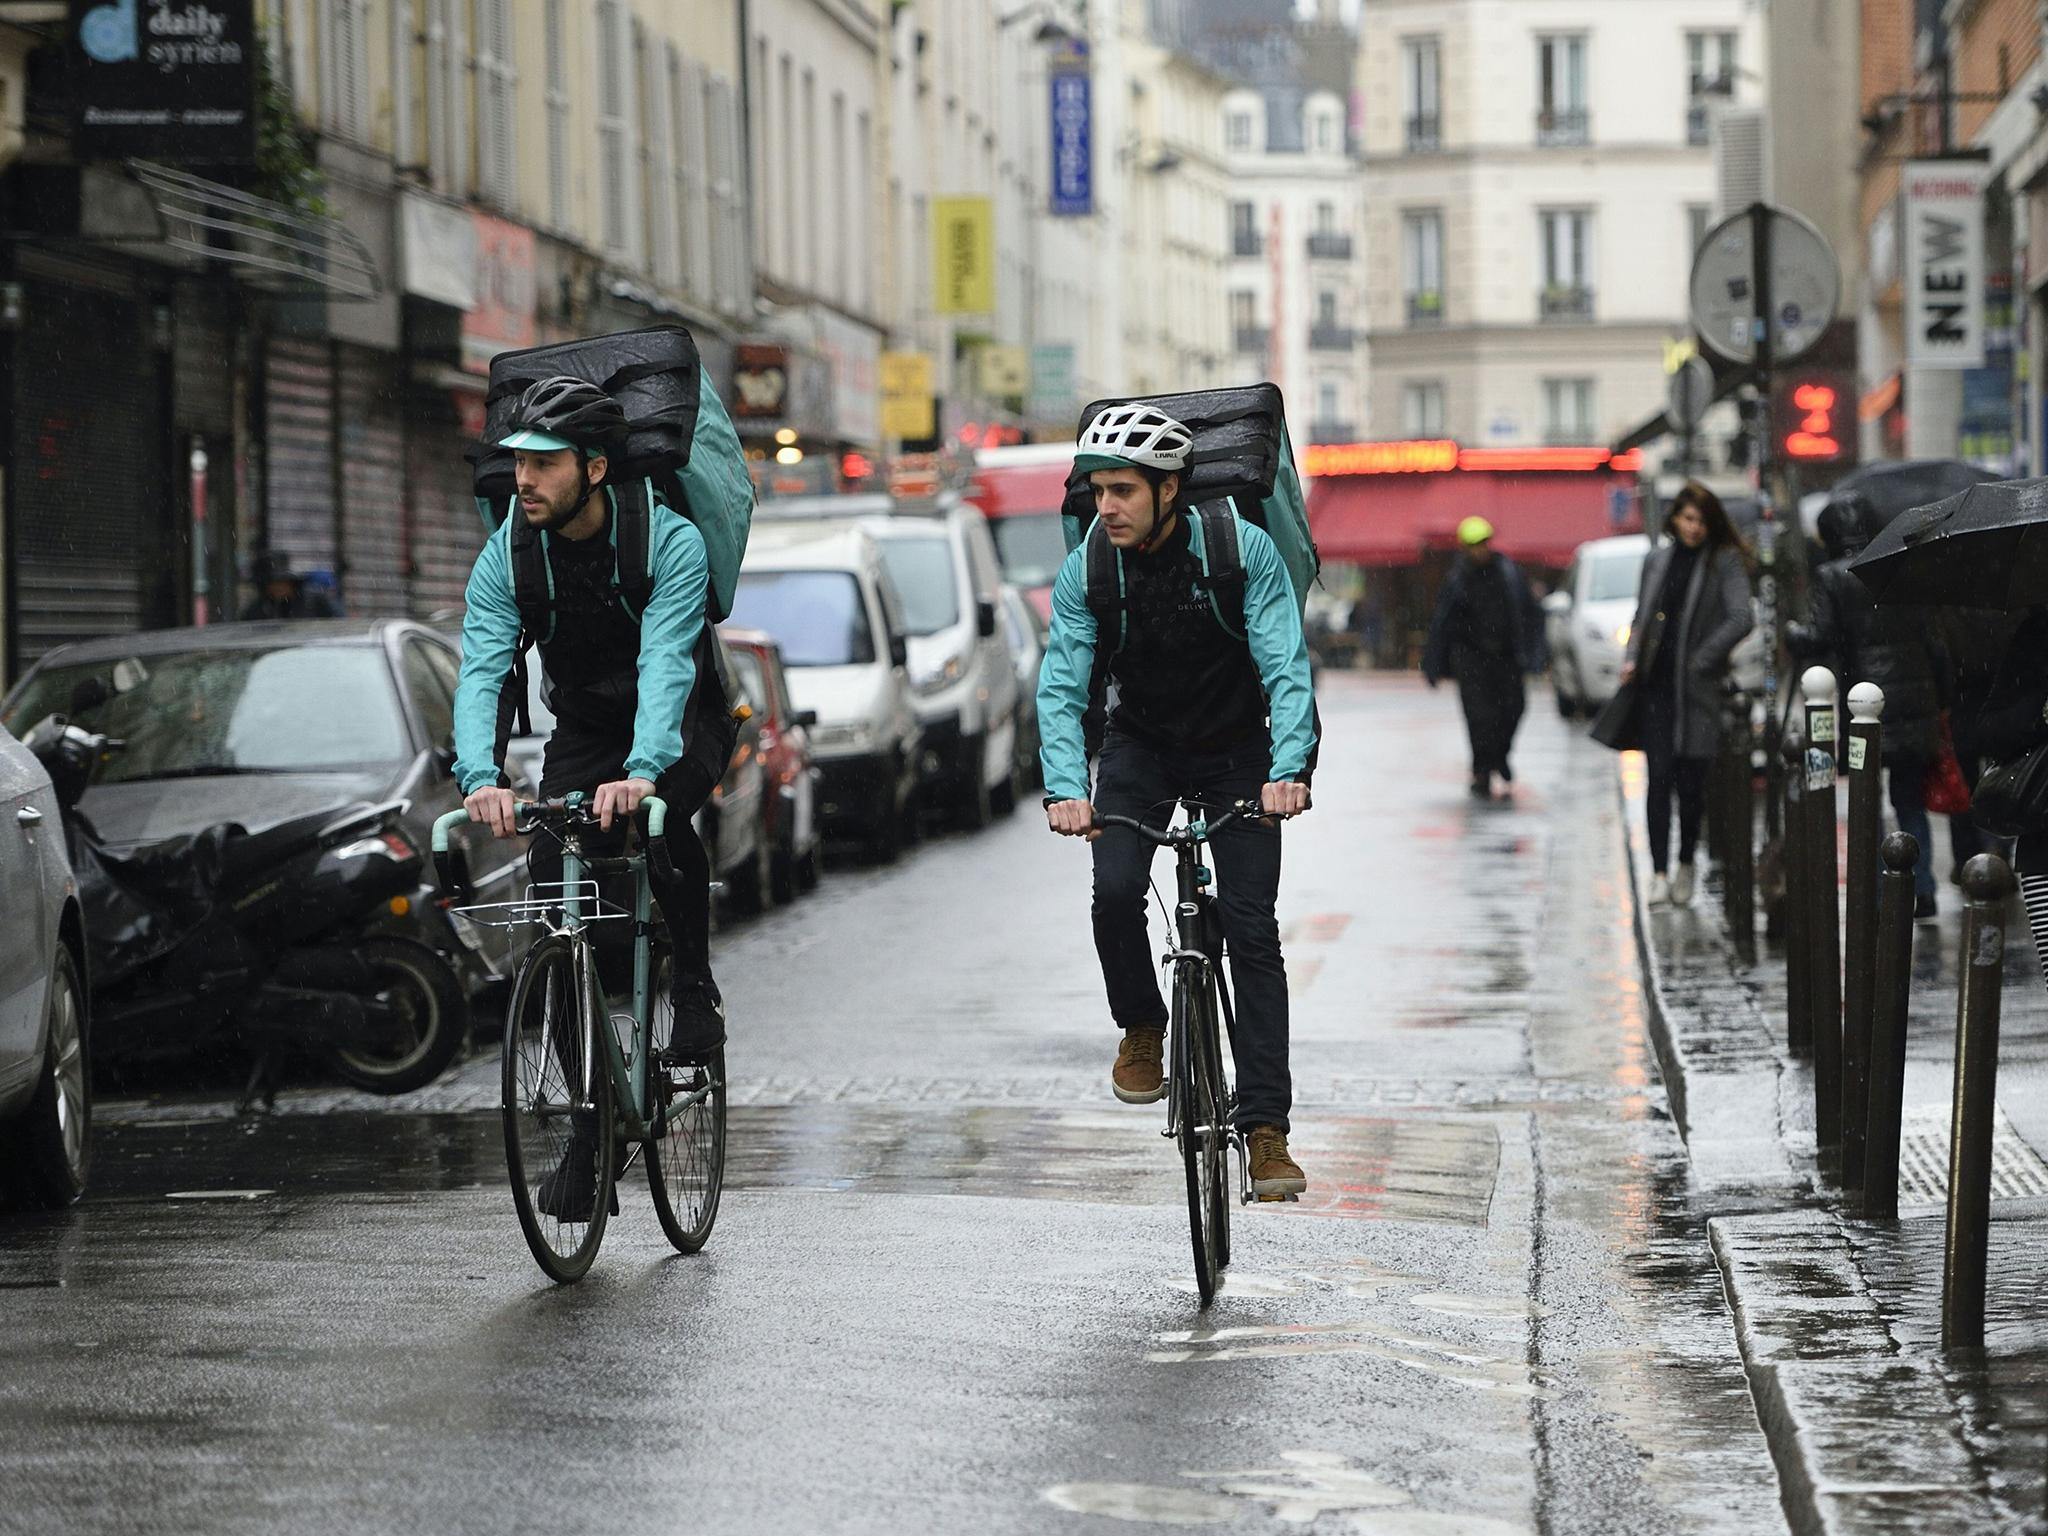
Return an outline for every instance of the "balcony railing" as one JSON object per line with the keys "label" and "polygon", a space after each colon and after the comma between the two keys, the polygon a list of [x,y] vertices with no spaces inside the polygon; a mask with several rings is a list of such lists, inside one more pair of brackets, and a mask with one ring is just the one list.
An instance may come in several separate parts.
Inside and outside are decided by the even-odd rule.
{"label": "balcony railing", "polygon": [[1338,444],[1356,441],[1359,436],[1354,422],[1341,419],[1317,419],[1311,421],[1309,427],[1309,440],[1311,444]]}
{"label": "balcony railing", "polygon": [[1589,112],[1583,107],[1551,107],[1538,110],[1536,128],[1537,144],[1544,146],[1584,145],[1590,141]]}
{"label": "balcony railing", "polygon": [[1316,351],[1349,351],[1353,348],[1356,334],[1353,327],[1337,323],[1315,322],[1310,326],[1309,339],[1310,349]]}
{"label": "balcony railing", "polygon": [[1414,291],[1405,295],[1406,324],[1411,328],[1435,327],[1442,324],[1444,309],[1442,293],[1438,291]]}
{"label": "balcony railing", "polygon": [[1710,140],[1708,107],[1704,102],[1694,101],[1688,105],[1686,120],[1686,139],[1688,144],[1694,146],[1707,146]]}
{"label": "balcony railing", "polygon": [[1234,328],[1234,350],[1240,353],[1264,354],[1269,346],[1270,328],[1258,325],[1242,325]]}
{"label": "balcony railing", "polygon": [[1539,319],[1545,323],[1587,321],[1594,317],[1594,293],[1589,287],[1569,285],[1551,285],[1539,292]]}
{"label": "balcony railing", "polygon": [[1353,252],[1353,242],[1350,233],[1326,231],[1310,233],[1307,237],[1307,253],[1311,258],[1322,259],[1349,260]]}
{"label": "balcony railing", "polygon": [[1239,257],[1257,257],[1263,253],[1263,236],[1258,230],[1237,230],[1233,232],[1232,247],[1233,255]]}
{"label": "balcony railing", "polygon": [[1405,121],[1405,137],[1407,150],[1412,153],[1436,153],[1440,147],[1440,119],[1436,113],[1410,115]]}

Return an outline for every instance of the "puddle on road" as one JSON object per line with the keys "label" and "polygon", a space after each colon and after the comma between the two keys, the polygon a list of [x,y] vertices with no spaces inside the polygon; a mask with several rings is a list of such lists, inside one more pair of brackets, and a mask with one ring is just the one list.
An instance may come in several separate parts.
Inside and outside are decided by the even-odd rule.
{"label": "puddle on road", "polygon": [[1527,1298],[1495,1297],[1430,1292],[1407,1298],[1407,1305],[1447,1316],[1480,1319],[1513,1319],[1547,1316],[1549,1309],[1541,1304]]}

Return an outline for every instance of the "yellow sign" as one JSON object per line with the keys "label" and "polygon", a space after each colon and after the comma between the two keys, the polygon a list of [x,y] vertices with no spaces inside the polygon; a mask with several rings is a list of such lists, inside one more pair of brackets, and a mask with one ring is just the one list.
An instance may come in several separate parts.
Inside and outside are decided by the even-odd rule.
{"label": "yellow sign", "polygon": [[1030,354],[1027,348],[1013,345],[991,344],[981,348],[977,357],[980,392],[994,398],[1022,397],[1029,392],[1031,380]]}
{"label": "yellow sign", "polygon": [[995,243],[992,199],[985,197],[934,198],[931,206],[934,237],[934,311],[938,314],[991,314],[995,308]]}
{"label": "yellow sign", "polygon": [[1667,338],[1663,343],[1663,368],[1667,375],[1675,374],[1692,357],[1698,353],[1697,344],[1691,337],[1676,339]]}
{"label": "yellow sign", "polygon": [[884,352],[880,358],[881,410],[881,431],[885,437],[902,440],[921,440],[936,436],[933,382],[933,357],[923,352]]}

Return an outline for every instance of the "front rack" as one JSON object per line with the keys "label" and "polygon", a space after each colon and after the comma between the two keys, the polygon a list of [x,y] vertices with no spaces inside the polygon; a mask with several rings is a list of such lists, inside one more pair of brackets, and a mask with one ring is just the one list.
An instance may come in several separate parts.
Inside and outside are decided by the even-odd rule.
{"label": "front rack", "polygon": [[534,882],[529,885],[527,898],[507,902],[485,903],[449,908],[451,914],[482,926],[510,928],[539,923],[556,927],[565,916],[567,903],[574,900],[580,907],[580,922],[631,920],[632,912],[602,897],[598,880],[588,879],[580,881]]}

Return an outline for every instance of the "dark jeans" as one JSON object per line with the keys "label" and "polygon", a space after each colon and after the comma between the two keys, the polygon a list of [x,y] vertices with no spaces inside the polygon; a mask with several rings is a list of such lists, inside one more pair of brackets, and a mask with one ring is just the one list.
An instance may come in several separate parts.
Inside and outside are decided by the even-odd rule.
{"label": "dark jeans", "polygon": [[1915,896],[1934,896],[1937,884],[1933,869],[1931,824],[1925,801],[1925,780],[1930,762],[1919,758],[1887,758],[1885,764],[1889,798],[1901,831],[1915,838],[1919,849],[1919,858],[1914,870]]}
{"label": "dark jeans", "polygon": [[[674,872],[674,882],[663,882],[650,871],[650,881],[673,948],[672,982],[710,980],[709,939],[710,860],[690,820],[709,798],[716,781],[707,764],[715,749],[686,754],[656,780],[656,793],[667,804],[665,839]],[[564,720],[549,741],[542,778],[541,794],[547,799],[580,790],[589,795],[602,783],[621,779],[631,742],[582,730]],[[601,981],[609,994],[631,989],[632,924],[625,922],[597,923],[592,932]],[[543,832],[535,835],[530,865],[536,881],[561,880],[561,846]],[[584,847],[594,853],[614,853],[624,848],[625,833],[616,819],[611,833],[587,837]],[[711,1049],[721,1041],[676,1039],[673,1044],[685,1054]],[[607,887],[605,897],[631,909],[631,891],[620,881],[618,890]],[[693,1014],[677,1008],[679,1034]]]}
{"label": "dark jeans", "polygon": [[[1288,992],[1276,914],[1282,839],[1277,823],[1244,820],[1222,829],[1211,843],[1237,1021],[1230,1043],[1238,1071],[1236,1125],[1289,1127]],[[1119,1027],[1164,1027],[1169,1017],[1158,987],[1145,903],[1156,848],[1128,829],[1110,828],[1094,842],[1093,928],[1112,1015]],[[1263,739],[1234,752],[1168,755],[1111,730],[1101,753],[1094,804],[1098,812],[1128,816],[1164,826],[1177,800],[1198,800],[1215,810],[1258,796],[1269,771],[1269,750]]]}
{"label": "dark jeans", "polygon": [[1498,657],[1466,647],[1458,655],[1454,664],[1471,750],[1473,779],[1489,773],[1508,774],[1508,760],[1526,705],[1526,690],[1519,662],[1513,657]]}
{"label": "dark jeans", "polygon": [[1680,837],[1679,862],[1687,866],[1694,863],[1703,817],[1709,759],[1679,755],[1676,689],[1667,681],[1660,686],[1653,682],[1642,694],[1644,717],[1643,737],[1647,771],[1647,831],[1654,872],[1668,873],[1673,797],[1677,802]]}

